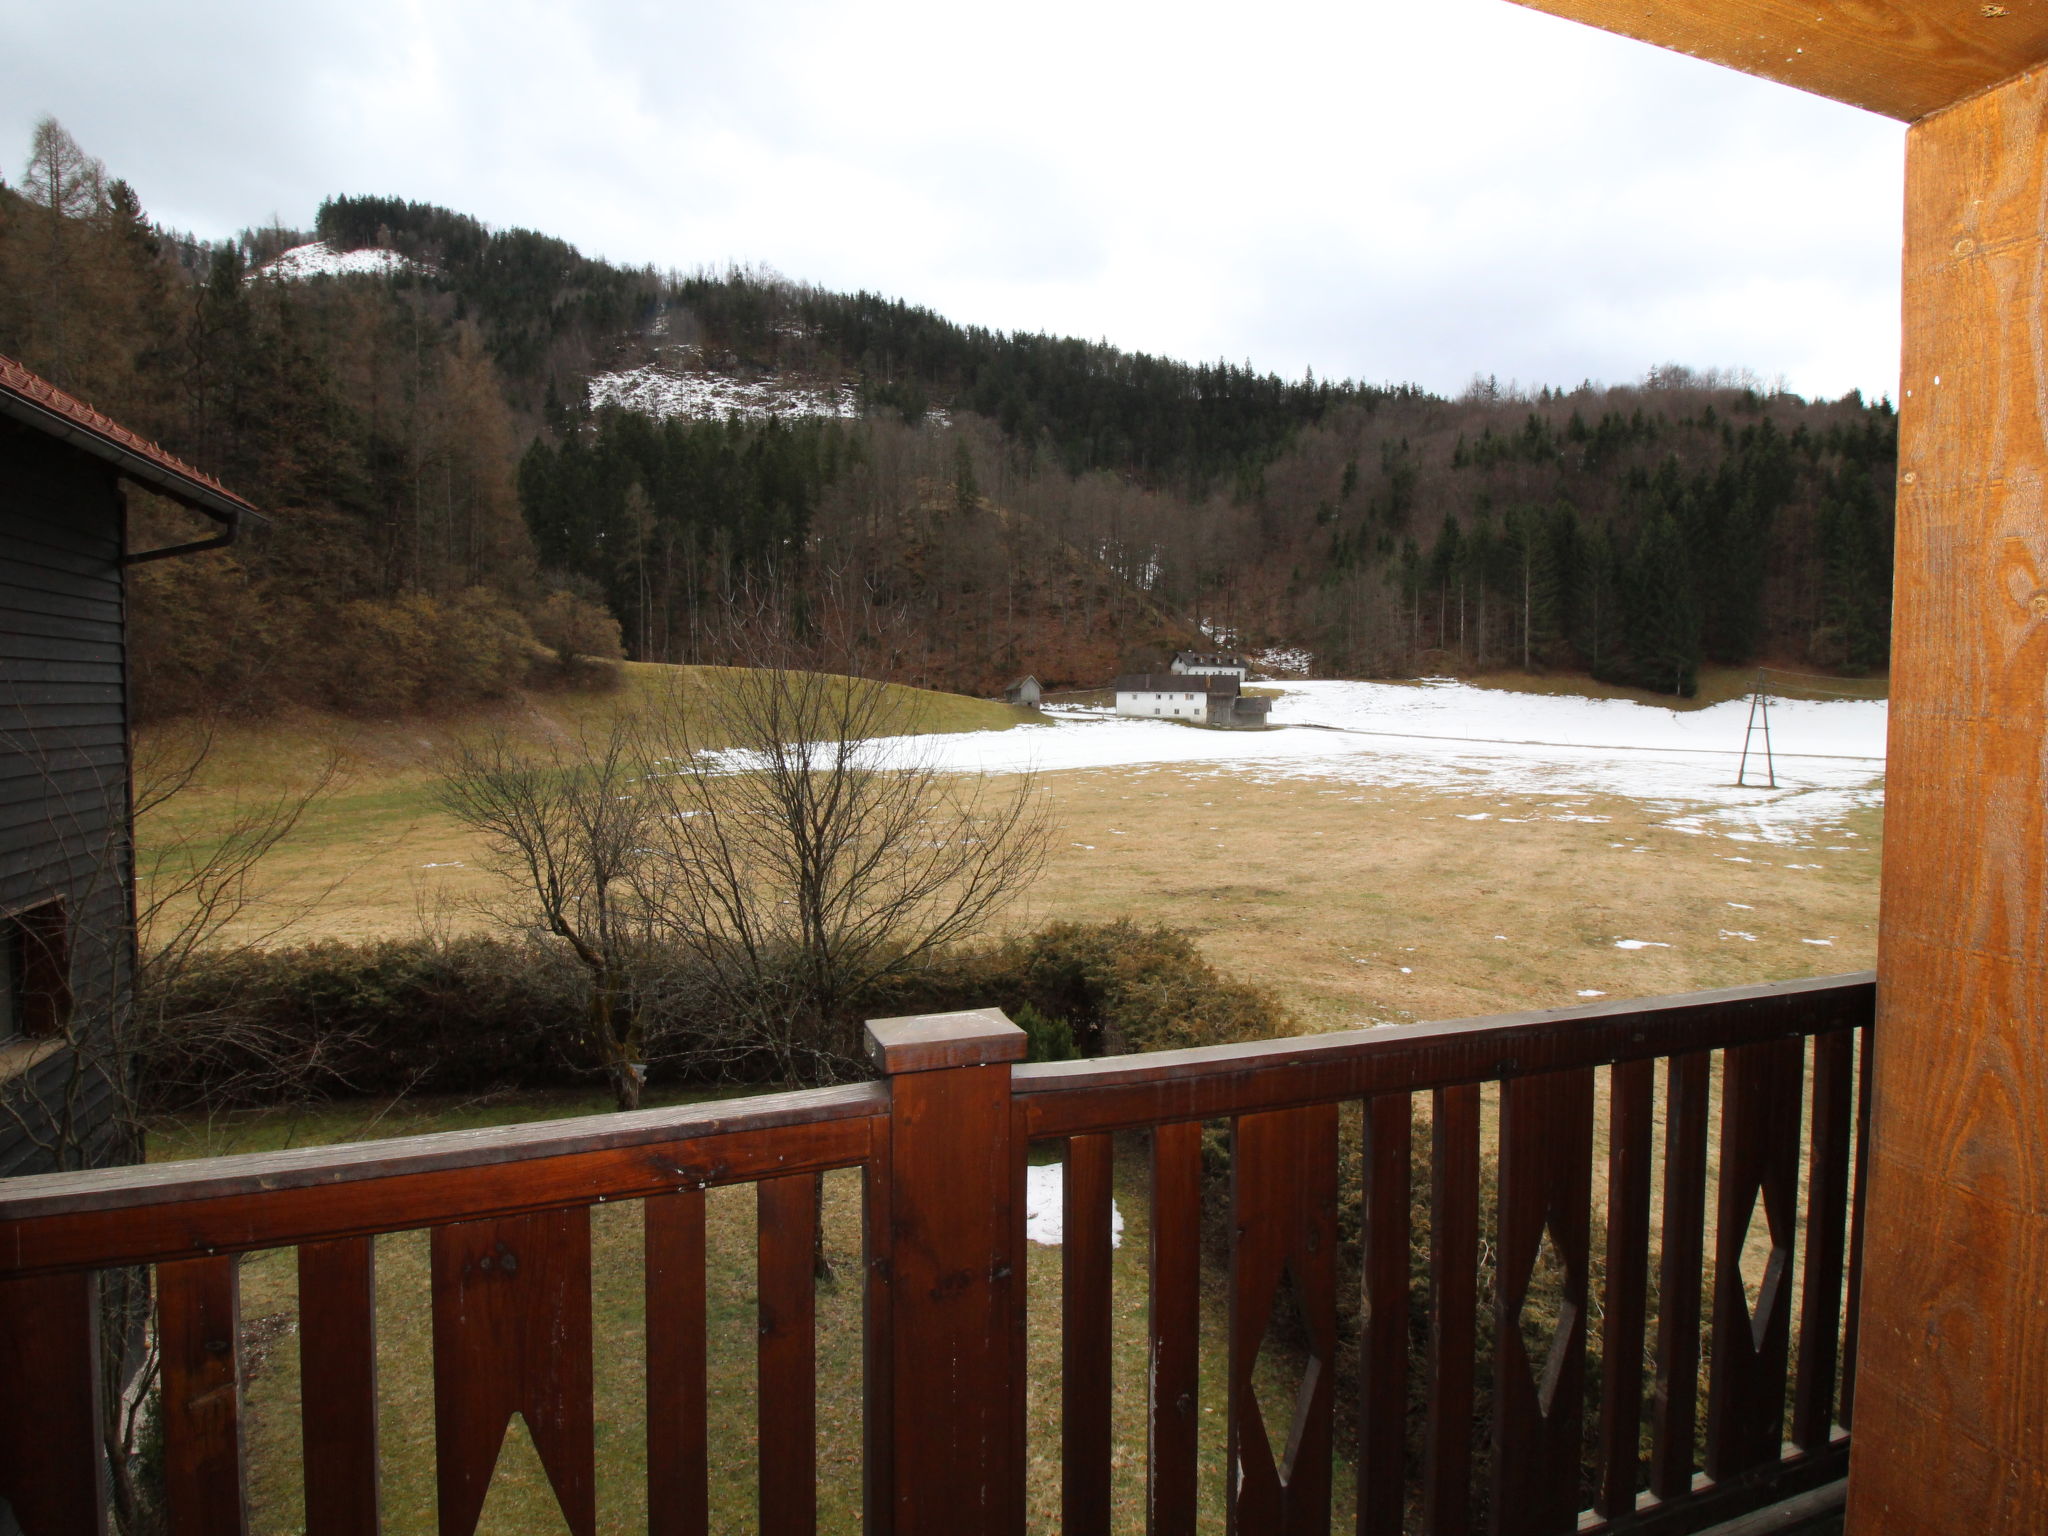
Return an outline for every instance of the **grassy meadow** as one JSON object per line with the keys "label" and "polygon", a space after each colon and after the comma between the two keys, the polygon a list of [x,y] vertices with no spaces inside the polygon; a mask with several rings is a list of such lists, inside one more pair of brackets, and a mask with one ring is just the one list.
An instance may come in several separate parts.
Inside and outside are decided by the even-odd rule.
{"label": "grassy meadow", "polygon": [[[1051,858],[1041,879],[1005,918],[1011,924],[1133,916],[1190,930],[1222,969],[1278,988],[1312,1029],[1570,1004],[1587,991],[1634,997],[1861,969],[1874,963],[1876,887],[1883,815],[1860,810],[1791,844],[1758,843],[1688,826],[1635,799],[1581,794],[1508,796],[1471,789],[1449,774],[1441,790],[1361,786],[1260,765],[1240,769],[1200,763],[1073,770],[1039,778],[1055,821]],[[538,744],[598,731],[680,673],[683,690],[716,686],[716,670],[627,666],[625,687],[609,695],[539,695],[519,705],[444,719],[373,722],[305,717],[223,730],[196,783],[142,827],[142,837],[188,837],[201,848],[241,802],[287,794],[335,760],[339,777],[257,875],[258,896],[227,937],[364,938],[482,925],[498,883],[479,866],[477,841],[436,807],[433,763],[452,741],[497,729]],[[1039,717],[1006,704],[903,689],[905,727],[933,731],[1001,730]],[[1615,948],[1618,938],[1669,947]]]}
{"label": "grassy meadow", "polygon": [[[1023,929],[1050,920],[1134,917],[1187,929],[1225,972],[1275,988],[1310,1030],[1573,1004],[1594,993],[1619,998],[1863,969],[1873,964],[1882,813],[1862,810],[1782,844],[1735,838],[1628,798],[1579,794],[1499,795],[1449,777],[1440,788],[1379,788],[1252,767],[1195,764],[1074,770],[1040,777],[1056,826],[1045,873],[1004,921]],[[421,924],[478,925],[493,887],[471,839],[434,807],[433,761],[450,740],[500,727],[538,742],[598,728],[661,685],[665,669],[629,667],[618,694],[539,697],[512,708],[429,722],[283,721],[224,733],[197,786],[164,813],[159,832],[205,841],[238,797],[285,794],[334,753],[342,778],[267,865],[245,935],[290,920],[287,938],[400,936]],[[605,1530],[644,1526],[640,1212],[629,1202],[594,1212],[600,1515]],[[714,1530],[754,1530],[753,1195],[745,1189],[712,1192],[709,1214]],[[378,1241],[386,1530],[433,1529],[431,1346],[423,1233]],[[302,1530],[293,1255],[252,1255],[241,1271],[245,1330],[251,1353],[249,1442],[256,1530]],[[180,1157],[602,1112],[602,1094],[570,1092],[352,1105],[160,1127],[152,1155]],[[838,1277],[819,1288],[821,1529],[853,1529],[859,1508],[859,1193],[850,1174],[827,1178],[826,1243]],[[1143,1529],[1146,1227],[1144,1141],[1120,1139],[1115,1193],[1126,1225],[1113,1276],[1117,1529]],[[1031,1527],[1058,1528],[1059,1249],[1031,1246]],[[484,1515],[486,1532],[562,1530],[531,1443],[516,1420]],[[919,730],[997,730],[1035,717],[1010,706],[906,690],[906,714]],[[1204,1319],[1204,1465],[1222,1464],[1220,1289]],[[1220,1486],[1208,1479],[1205,1528],[1221,1529]],[[1339,1509],[1351,1495],[1340,1463]]]}

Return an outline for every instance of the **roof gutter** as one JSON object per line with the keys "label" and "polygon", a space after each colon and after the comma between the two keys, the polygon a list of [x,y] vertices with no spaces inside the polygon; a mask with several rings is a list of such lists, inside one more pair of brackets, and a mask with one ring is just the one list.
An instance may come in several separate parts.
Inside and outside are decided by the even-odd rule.
{"label": "roof gutter", "polygon": [[0,412],[108,462],[121,476],[205,516],[222,530],[209,538],[123,555],[122,564],[128,565],[224,547],[236,542],[248,518],[263,519],[232,499],[177,476],[142,455],[30,400],[0,389]]}

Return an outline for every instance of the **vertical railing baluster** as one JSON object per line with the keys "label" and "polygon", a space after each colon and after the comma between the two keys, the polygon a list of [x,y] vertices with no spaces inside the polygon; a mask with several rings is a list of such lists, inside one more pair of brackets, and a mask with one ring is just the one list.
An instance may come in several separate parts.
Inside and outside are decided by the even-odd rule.
{"label": "vertical railing baluster", "polygon": [[[1336,1310],[1337,1106],[1328,1104],[1240,1116],[1234,1121],[1232,1147],[1229,1422],[1226,1507],[1228,1531],[1246,1536],[1326,1536],[1330,1523]],[[1297,1327],[1307,1354],[1287,1425],[1265,1422],[1254,1381],[1263,1349],[1272,1338],[1278,1348],[1292,1350]],[[1295,1317],[1283,1311],[1291,1287]]]}
{"label": "vertical railing baluster", "polygon": [[[1714,1309],[1714,1347],[1710,1371],[1705,1471],[1721,1481],[1778,1459],[1783,1436],[1793,1294],[1805,1037],[1789,1037],[1730,1049],[1724,1053]],[[1754,1306],[1748,1301],[1742,1269],[1745,1244],[1752,1220],[1760,1223],[1771,1245]]]}
{"label": "vertical railing baluster", "polygon": [[511,1415],[521,1414],[571,1535],[592,1536],[596,1525],[591,1291],[591,1229],[589,1208],[576,1207],[449,1224],[431,1232],[434,1403],[439,1521],[441,1536],[467,1536],[478,1525]]}
{"label": "vertical railing baluster", "polygon": [[1711,1053],[1702,1051],[1669,1058],[1667,1076],[1665,1165],[1659,1273],[1658,1344],[1654,1399],[1650,1489],[1659,1500],[1673,1500],[1690,1494],[1695,1464],[1702,1273],[1704,1258],[1705,1187]]}
{"label": "vertical railing baluster", "polygon": [[644,1203],[644,1274],[647,1351],[647,1424],[648,1524],[650,1536],[708,1536],[708,1493],[705,1199],[702,1190],[690,1189],[648,1198]]}
{"label": "vertical railing baluster", "polygon": [[1364,1321],[1360,1350],[1359,1431],[1357,1530],[1360,1536],[1400,1536],[1404,1513],[1408,1383],[1412,1149],[1412,1103],[1408,1093],[1379,1095],[1365,1102],[1361,1280]]}
{"label": "vertical railing baluster", "polygon": [[302,1429],[306,1536],[373,1536],[380,1529],[374,1238],[358,1237],[302,1245],[298,1251],[298,1282]]}
{"label": "vertical railing baluster", "polygon": [[99,1536],[106,1530],[107,1502],[101,1458],[99,1279],[88,1271],[0,1280],[0,1493],[25,1531],[60,1536]]}
{"label": "vertical railing baluster", "polygon": [[[1505,1080],[1501,1086],[1498,1237],[1496,1269],[1490,1528],[1497,1532],[1560,1534],[1576,1527],[1587,1328],[1594,1073],[1586,1069]],[[1546,1232],[1558,1267],[1557,1315],[1548,1344],[1532,1355],[1522,1335],[1522,1317],[1530,1309]]]}
{"label": "vertical railing baluster", "polygon": [[1063,1176],[1062,1237],[1062,1530],[1070,1536],[1108,1536],[1111,1504],[1111,1236],[1113,1140],[1109,1135],[1084,1135],[1068,1139]]}
{"label": "vertical railing baluster", "polygon": [[1850,1171],[1853,1098],[1854,1035],[1848,1031],[1834,1031],[1815,1037],[1811,1142],[1807,1190],[1807,1238],[1802,1285],[1798,1356],[1791,1438],[1800,1449],[1815,1450],[1829,1444],[1833,1431]]}
{"label": "vertical railing baluster", "polygon": [[816,1473],[816,1363],[814,1237],[819,1212],[817,1176],[797,1174],[758,1181],[757,1188],[757,1423],[759,1512],[761,1536],[813,1536],[817,1522]]}
{"label": "vertical railing baluster", "polygon": [[1611,1519],[1634,1511],[1641,1482],[1641,1431],[1652,1180],[1655,1060],[1620,1063],[1611,1068],[1607,1216],[1607,1253],[1602,1350],[1600,1476],[1596,1510]]}
{"label": "vertical railing baluster", "polygon": [[238,1271],[236,1257],[224,1255],[165,1262],[158,1267],[158,1335],[161,1365],[160,1407],[164,1440],[164,1500],[170,1536],[230,1536],[247,1530],[240,1400]]}
{"label": "vertical railing baluster", "polygon": [[1474,1084],[1435,1091],[1432,1122],[1429,1379],[1423,1493],[1424,1528],[1432,1536],[1466,1536],[1471,1520],[1472,1449],[1478,1256],[1480,1089]]}
{"label": "vertical railing baluster", "polygon": [[1842,1353],[1842,1377],[1838,1421],[1846,1431],[1853,1425],[1861,1298],[1862,1266],[1870,1144],[1872,1093],[1872,1027],[1866,1024],[1857,1030],[1857,1098],[1853,1184]]}
{"label": "vertical railing baluster", "polygon": [[1202,1125],[1198,1122],[1182,1122],[1153,1129],[1151,1173],[1148,1382],[1148,1536],[1193,1536],[1196,1526],[1198,1481],[1201,1164]]}

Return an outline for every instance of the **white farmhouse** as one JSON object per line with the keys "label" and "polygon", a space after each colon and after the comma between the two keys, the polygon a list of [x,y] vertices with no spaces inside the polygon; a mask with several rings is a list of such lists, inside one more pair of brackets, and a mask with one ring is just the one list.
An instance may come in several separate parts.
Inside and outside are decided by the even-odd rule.
{"label": "white farmhouse", "polygon": [[1248,666],[1240,657],[1227,653],[1178,652],[1173,658],[1169,669],[1172,674],[1192,676],[1230,676],[1242,683],[1248,676]]}
{"label": "white farmhouse", "polygon": [[1118,677],[1114,683],[1117,715],[1174,719],[1211,724],[1231,724],[1239,692],[1239,679],[1233,675],[1167,674],[1135,674]]}

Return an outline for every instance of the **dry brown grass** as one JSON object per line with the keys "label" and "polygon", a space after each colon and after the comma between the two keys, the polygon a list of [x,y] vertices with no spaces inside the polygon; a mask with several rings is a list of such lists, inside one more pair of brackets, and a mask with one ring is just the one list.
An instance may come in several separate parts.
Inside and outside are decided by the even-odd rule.
{"label": "dry brown grass", "polygon": [[[1330,1028],[1571,1004],[1587,989],[1622,998],[1861,969],[1873,965],[1881,813],[1863,811],[1787,846],[1670,829],[1668,816],[1627,799],[1370,788],[1206,768],[1138,767],[1056,773],[1041,780],[1057,820],[1052,859],[1034,889],[1006,920],[1019,928],[1053,918],[1106,919],[1129,915],[1188,929],[1226,972],[1276,987],[1311,1027]],[[278,852],[266,877],[278,907],[347,877],[297,929],[298,935],[355,938],[415,933],[424,912],[461,928],[485,921],[473,905],[494,891],[472,838],[433,808],[424,786],[368,778],[310,818],[306,834]],[[1671,946],[1621,951],[1622,937]]]}
{"label": "dry brown grass", "polygon": [[[1072,772],[1047,777],[1060,825],[1051,863],[1014,922],[1141,915],[1191,930],[1226,972],[1273,986],[1318,1029],[1572,1004],[1583,989],[1626,998],[1853,970],[1873,965],[1881,814],[1854,813],[1837,832],[1776,846],[1670,829],[1668,816],[1622,798],[1500,795],[1352,786],[1207,769],[1156,768]],[[1616,949],[1624,937],[1671,947]]]}

